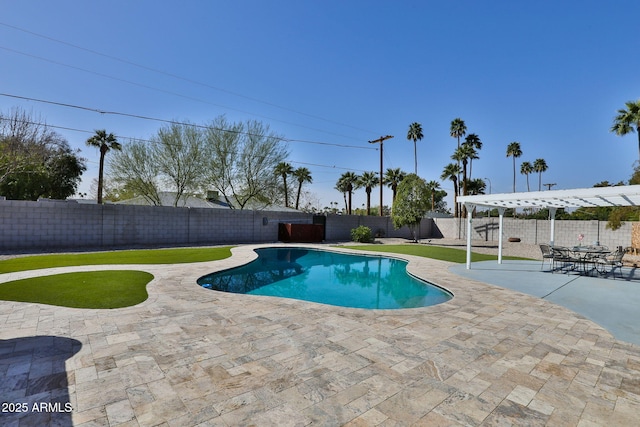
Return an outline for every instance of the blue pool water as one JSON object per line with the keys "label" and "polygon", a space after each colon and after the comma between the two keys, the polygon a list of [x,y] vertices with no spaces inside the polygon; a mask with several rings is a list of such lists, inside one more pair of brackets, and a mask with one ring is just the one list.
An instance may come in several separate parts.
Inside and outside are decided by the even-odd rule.
{"label": "blue pool water", "polygon": [[388,309],[411,308],[434,305],[450,300],[453,296],[448,292],[427,282],[417,279],[406,272],[406,261],[380,256],[365,256],[302,248],[262,248],[256,250],[258,258],[248,264],[227,270],[210,274],[198,279],[198,284],[208,289],[237,293],[283,297],[339,306],[370,309]]}

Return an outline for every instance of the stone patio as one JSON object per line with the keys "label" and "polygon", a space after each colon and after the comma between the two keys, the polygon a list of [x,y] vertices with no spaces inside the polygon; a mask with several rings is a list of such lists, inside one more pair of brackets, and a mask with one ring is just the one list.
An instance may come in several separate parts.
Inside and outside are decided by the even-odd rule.
{"label": "stone patio", "polygon": [[[453,300],[437,306],[402,310],[366,310],[341,308],[293,300],[221,293],[203,289],[194,282],[204,274],[247,262],[255,256],[250,245],[235,248],[231,259],[206,263],[159,266],[117,266],[151,272],[156,278],[148,285],[149,299],[134,307],[110,310],[85,310],[0,301],[0,394],[4,403],[27,404],[30,412],[17,414],[15,405],[0,413],[1,426],[75,425],[80,426],[304,426],[308,425],[391,426],[488,426],[527,425],[572,426],[635,425],[640,414],[640,347],[614,339],[605,329],[569,310],[539,298],[460,277],[448,270],[450,263],[409,256],[409,271],[455,293]],[[113,265],[1,274],[0,282],[38,275],[72,271],[111,269]],[[33,403],[49,405],[41,412],[33,412]]]}

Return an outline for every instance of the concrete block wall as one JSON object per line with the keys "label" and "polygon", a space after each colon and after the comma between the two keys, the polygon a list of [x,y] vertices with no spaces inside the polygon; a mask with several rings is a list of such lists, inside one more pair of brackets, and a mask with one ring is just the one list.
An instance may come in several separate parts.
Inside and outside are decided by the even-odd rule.
{"label": "concrete block wall", "polygon": [[[633,223],[627,222],[619,229],[614,231],[606,228],[607,221],[589,221],[555,220],[554,244],[564,246],[574,246],[579,244],[578,235],[583,234],[582,246],[598,242],[611,248],[631,246],[631,239]],[[517,236],[522,242],[534,244],[549,243],[550,239],[550,220],[518,219],[504,217],[503,222],[503,240]],[[473,218],[472,223],[472,239],[497,242],[499,238],[499,218]],[[466,239],[466,220],[460,220],[452,218],[436,218],[433,223],[434,235],[440,234],[446,238],[458,238],[458,225],[460,224],[460,238]]]}
{"label": "concrete block wall", "polygon": [[[143,206],[82,204],[60,201],[14,201],[0,200],[0,250],[34,250],[155,246],[161,245],[222,244],[277,241],[279,222],[312,223],[313,215],[297,212],[249,211],[214,209],[159,207]],[[555,221],[555,244],[570,246],[578,245],[577,234],[584,234],[583,245],[597,241],[612,248],[631,245],[632,223],[625,223],[618,231],[607,230],[605,221]],[[331,241],[350,241],[350,230],[364,224],[375,233],[380,229],[386,237],[412,238],[408,227],[395,229],[389,217],[330,215],[326,219],[326,240]],[[546,220],[528,220],[504,218],[504,238],[519,237],[523,242],[535,244],[548,243],[550,236],[550,222]],[[420,226],[419,238],[444,237],[466,239],[466,221],[449,218],[423,219]],[[472,225],[472,239],[498,242],[498,218],[474,218]]]}
{"label": "concrete block wall", "polygon": [[[327,215],[327,233],[326,237],[328,241],[345,240],[350,240],[350,233],[351,229],[361,226],[366,226],[370,228],[375,236],[380,230],[384,237],[393,237],[411,239],[412,235],[408,227],[394,228],[393,223],[390,217],[347,215]],[[431,225],[432,223],[430,219],[423,219],[421,222],[418,236],[421,238],[426,238],[431,236]]]}

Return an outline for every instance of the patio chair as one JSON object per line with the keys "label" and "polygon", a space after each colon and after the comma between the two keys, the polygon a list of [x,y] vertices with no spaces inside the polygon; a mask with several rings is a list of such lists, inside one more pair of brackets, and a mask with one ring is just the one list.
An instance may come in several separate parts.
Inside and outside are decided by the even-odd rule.
{"label": "patio chair", "polygon": [[549,261],[549,265],[551,270],[553,266],[553,251],[550,245],[546,244],[541,244],[539,245],[542,255],[542,261],[541,270],[543,269],[545,261],[547,258]]}
{"label": "patio chair", "polygon": [[552,248],[553,260],[553,271],[555,271],[557,263],[561,263],[560,271],[569,265],[574,269],[577,263],[581,262],[581,260],[573,255],[570,249],[565,247],[555,246]]}
{"label": "patio chair", "polygon": [[623,264],[622,260],[625,254],[624,250],[620,248],[616,251],[608,255],[602,256],[595,261],[597,269],[599,273],[607,275],[612,273],[615,280],[615,270],[618,269],[620,274],[620,278],[623,278],[622,272],[622,268]]}

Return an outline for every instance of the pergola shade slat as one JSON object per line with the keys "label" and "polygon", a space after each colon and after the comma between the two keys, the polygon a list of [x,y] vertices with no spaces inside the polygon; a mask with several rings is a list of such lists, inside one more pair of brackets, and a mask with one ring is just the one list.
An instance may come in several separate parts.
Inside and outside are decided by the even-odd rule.
{"label": "pergola shade slat", "polygon": [[[499,230],[500,241],[499,246],[498,263],[502,262],[501,250],[502,242],[502,219],[505,208],[524,208],[529,207],[546,208],[550,209],[551,227],[550,243],[553,244],[554,238],[554,221],[555,211],[560,208],[599,207],[632,206],[640,206],[640,185],[628,185],[626,186],[599,187],[576,189],[507,193],[483,195],[462,196],[458,197],[457,201],[464,204],[468,207],[472,205],[499,208],[500,223]],[[470,268],[470,261],[471,241],[470,237],[471,221],[471,209],[467,209],[468,213],[467,224],[467,268]]]}

